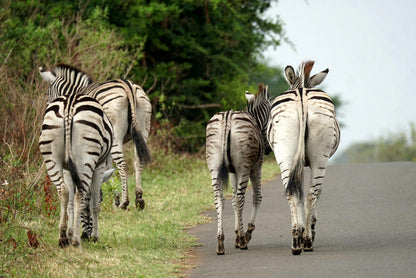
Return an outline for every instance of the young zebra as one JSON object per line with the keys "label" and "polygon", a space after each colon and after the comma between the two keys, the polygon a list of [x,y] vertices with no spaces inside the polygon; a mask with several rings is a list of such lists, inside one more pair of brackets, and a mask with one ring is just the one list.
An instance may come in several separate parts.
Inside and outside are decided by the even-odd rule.
{"label": "young zebra", "polygon": [[[315,233],[316,214],[315,210],[317,202],[322,190],[322,185],[326,170],[327,161],[334,153],[338,147],[340,136],[339,126],[335,116],[334,104],[329,96],[324,92],[313,87],[322,83],[328,72],[328,68],[310,78],[310,73],[314,63],[310,61],[301,65],[297,74],[291,66],[287,66],[285,70],[285,77],[291,88],[273,100],[271,107],[271,117],[268,129],[268,140],[275,154],[276,159],[281,171],[282,182],[286,189],[286,193],[291,212],[292,232],[292,254],[297,255],[303,251],[313,251],[313,244]],[[311,169],[310,182],[306,189],[307,195],[303,195],[303,167],[308,165]]]}
{"label": "young zebra", "polygon": [[[223,217],[224,200],[223,189],[227,187],[229,173],[233,190],[233,196],[232,203],[235,214],[235,229],[236,235],[235,248],[247,249],[247,245],[251,238],[251,235],[255,227],[255,220],[259,206],[262,200],[261,189],[261,170],[264,152],[268,145],[266,140],[261,134],[266,131],[270,112],[268,86],[259,85],[259,93],[255,96],[246,91],[246,96],[248,103],[247,111],[228,111],[215,114],[210,120],[207,126],[206,135],[206,156],[208,167],[212,177],[212,184],[215,196],[215,203],[218,215],[217,246],[217,254],[221,256],[225,252],[224,248]],[[253,189],[253,209],[246,234],[243,230],[242,213],[245,200],[245,192],[250,178]]]}
{"label": "young zebra", "polygon": [[51,72],[40,68],[40,72],[43,78],[51,84],[47,92],[50,101],[57,96],[66,95],[74,89],[89,86],[90,89],[86,93],[99,101],[110,120],[114,129],[114,144],[112,148],[112,157],[118,168],[122,184],[122,197],[121,204],[117,196],[114,204],[125,210],[129,204],[127,169],[127,164],[124,157],[123,144],[132,139],[135,145],[135,159],[134,163],[136,178],[135,199],[136,207],[140,210],[144,209],[145,203],[142,197],[143,193],[141,182],[141,173],[144,165],[148,163],[151,159],[146,143],[150,129],[150,123],[152,108],[148,97],[141,87],[127,80],[120,79],[109,81],[99,84],[93,83],[91,78],[85,73],[71,66],[63,64],[57,64]]}
{"label": "young zebra", "polygon": [[58,97],[47,105],[39,141],[40,151],[46,164],[48,175],[56,186],[61,204],[59,230],[60,228],[59,244],[62,248],[69,244],[80,246],[80,212],[86,207],[85,200],[89,193],[91,197],[90,209],[92,217],[92,238],[98,241],[98,216],[100,208],[99,195],[107,160],[111,161],[110,151],[112,144],[113,130],[110,122],[105,114],[101,105],[92,97],[81,94],[71,94],[65,96]]}

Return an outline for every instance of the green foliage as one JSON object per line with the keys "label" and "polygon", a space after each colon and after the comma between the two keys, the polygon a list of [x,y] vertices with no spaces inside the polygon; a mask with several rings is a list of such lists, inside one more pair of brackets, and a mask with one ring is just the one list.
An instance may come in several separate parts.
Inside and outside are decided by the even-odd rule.
{"label": "green foliage", "polygon": [[351,146],[339,157],[338,162],[377,162],[400,161],[416,161],[416,128],[414,123],[411,123],[408,132],[404,132],[390,133],[386,136],[382,136],[378,139],[373,141],[357,143]]}
{"label": "green foliage", "polygon": [[250,77],[265,69],[257,59],[265,47],[278,45],[284,37],[282,25],[278,17],[272,19],[262,16],[274,0],[254,1],[236,0],[232,1],[220,0],[210,1],[206,0],[190,1],[175,0],[157,1],[134,0],[130,1],[51,1],[37,0],[28,1],[18,0],[4,0],[4,7],[0,11],[0,60],[5,68],[22,82],[36,82],[36,69],[41,65],[51,66],[58,62],[65,62],[81,68],[100,81],[111,78],[120,77],[133,79],[149,91],[157,121],[165,119],[175,124],[192,123],[189,128],[183,126],[177,130],[183,149],[194,150],[203,145],[203,141],[204,133],[200,128],[192,128],[196,125],[204,125],[215,112],[231,109],[238,110],[245,106],[244,92],[248,89],[256,87],[261,78],[254,80]]}

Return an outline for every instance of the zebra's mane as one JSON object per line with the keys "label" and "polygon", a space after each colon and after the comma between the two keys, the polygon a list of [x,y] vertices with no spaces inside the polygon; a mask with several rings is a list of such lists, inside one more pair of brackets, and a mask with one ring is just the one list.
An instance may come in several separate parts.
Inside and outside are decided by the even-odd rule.
{"label": "zebra's mane", "polygon": [[75,76],[79,75],[82,77],[80,77],[82,81],[87,81],[87,85],[93,83],[93,79],[86,73],[79,69],[73,66],[62,63],[60,63],[55,65],[52,71],[56,76],[66,79],[70,79],[72,74],[76,75]]}
{"label": "zebra's mane", "polygon": [[269,96],[268,86],[263,84],[264,83],[260,83],[258,92],[255,97],[254,101],[248,103],[247,111],[250,111],[255,108],[262,104],[266,101],[269,101],[270,95]]}

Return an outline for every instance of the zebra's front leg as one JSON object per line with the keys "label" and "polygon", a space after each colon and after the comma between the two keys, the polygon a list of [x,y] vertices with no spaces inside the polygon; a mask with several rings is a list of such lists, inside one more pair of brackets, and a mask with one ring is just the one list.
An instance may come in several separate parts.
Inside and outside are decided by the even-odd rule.
{"label": "zebra's front leg", "polygon": [[299,198],[294,194],[292,195],[288,195],[287,197],[290,208],[291,213],[292,231],[292,243],[291,247],[293,255],[298,255],[302,253],[303,247],[303,235],[305,230],[304,219],[304,205],[303,200]]}
{"label": "zebra's front leg", "polygon": [[242,215],[245,202],[245,192],[247,187],[248,181],[248,175],[240,176],[236,180],[236,175],[231,173],[230,178],[233,188],[233,196],[232,203],[235,215],[235,234],[236,232],[235,248],[247,249],[247,242],[244,231]]}
{"label": "zebra's front leg", "polygon": [[138,157],[136,148],[134,148],[135,152],[135,159],[134,163],[135,169],[136,182],[135,193],[136,198],[135,202],[137,210],[143,210],[145,206],[145,202],[143,198],[143,192],[141,184],[141,175],[143,168],[143,164]]}
{"label": "zebra's front leg", "polygon": [[[217,232],[217,255],[224,255],[225,251],[224,244],[223,221],[223,217],[224,203],[225,201],[222,189],[216,181],[213,185],[214,195],[214,200],[217,212],[218,225]],[[216,180],[216,178],[212,181]]]}

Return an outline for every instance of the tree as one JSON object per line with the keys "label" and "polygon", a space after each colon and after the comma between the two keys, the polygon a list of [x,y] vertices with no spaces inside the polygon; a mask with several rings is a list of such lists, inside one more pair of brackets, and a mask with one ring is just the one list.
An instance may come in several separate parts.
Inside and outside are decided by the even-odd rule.
{"label": "tree", "polygon": [[[183,143],[190,146],[204,142],[206,121],[217,111],[231,109],[243,109],[245,105],[244,91],[254,91],[257,86],[249,77],[266,68],[257,60],[264,48],[271,45],[277,46],[285,36],[279,18],[269,19],[262,16],[274,0],[211,0],[184,1],[180,0],[124,0],[56,1],[34,0],[29,2],[21,0],[3,0],[4,4],[0,12],[0,60],[5,61],[11,72],[19,73],[22,81],[35,81],[40,61],[50,66],[58,62],[66,62],[82,68],[99,81],[110,77],[107,69],[105,74],[99,70],[115,63],[106,63],[108,56],[99,38],[110,38],[114,41],[105,40],[106,44],[117,47],[110,50],[118,53],[120,63],[113,71],[112,78],[125,77],[134,80],[150,93],[156,121],[160,123],[173,123],[175,135],[191,139]],[[96,55],[94,59],[85,59]],[[98,44],[88,43],[89,40]]]}

